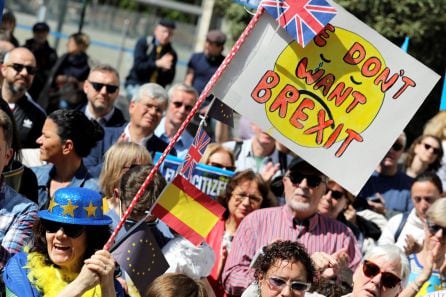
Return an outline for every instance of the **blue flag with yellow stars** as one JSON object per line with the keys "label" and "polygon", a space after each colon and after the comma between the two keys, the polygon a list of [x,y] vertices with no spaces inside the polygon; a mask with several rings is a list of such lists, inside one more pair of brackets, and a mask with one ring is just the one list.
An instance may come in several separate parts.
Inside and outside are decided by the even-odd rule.
{"label": "blue flag with yellow stars", "polygon": [[148,223],[142,219],[138,224],[134,225],[126,234],[112,249],[112,254],[121,267],[128,275],[139,292],[141,296],[146,296],[146,291],[153,280],[164,273],[169,267],[167,262],[158,245],[154,235],[151,229],[156,228],[156,224],[152,223]]}
{"label": "blue flag with yellow stars", "polygon": [[[233,112],[232,108],[231,108],[224,103],[216,97],[215,98],[209,110],[207,115],[231,127],[234,127]],[[206,98],[210,100],[215,96],[212,94]]]}

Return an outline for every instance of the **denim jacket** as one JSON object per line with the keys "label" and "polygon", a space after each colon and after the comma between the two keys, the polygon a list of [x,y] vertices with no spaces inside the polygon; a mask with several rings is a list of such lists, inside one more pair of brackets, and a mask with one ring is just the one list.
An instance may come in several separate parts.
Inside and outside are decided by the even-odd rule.
{"label": "denim jacket", "polygon": [[[49,193],[49,189],[51,180],[55,174],[55,168],[53,164],[49,164],[45,165],[31,168],[34,172],[37,178],[38,182],[38,195],[39,209],[43,210],[48,208],[50,198]],[[81,165],[75,174],[71,182],[67,187],[82,187],[90,189],[95,191],[100,192],[97,180],[92,177],[85,166],[81,162]]]}

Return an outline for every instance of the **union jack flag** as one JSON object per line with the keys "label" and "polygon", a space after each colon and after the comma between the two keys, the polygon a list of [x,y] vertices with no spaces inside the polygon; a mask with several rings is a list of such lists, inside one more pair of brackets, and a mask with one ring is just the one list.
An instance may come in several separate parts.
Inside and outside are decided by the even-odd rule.
{"label": "union jack flag", "polygon": [[303,47],[304,47],[315,37],[336,14],[336,9],[329,4],[326,0],[264,0],[261,4],[265,9],[287,32],[294,39]]}
{"label": "union jack flag", "polygon": [[184,176],[188,180],[192,183],[192,175],[195,167],[200,160],[207,146],[211,140],[209,136],[201,126],[200,126],[198,130],[191,146],[186,156],[181,169],[180,174]]}

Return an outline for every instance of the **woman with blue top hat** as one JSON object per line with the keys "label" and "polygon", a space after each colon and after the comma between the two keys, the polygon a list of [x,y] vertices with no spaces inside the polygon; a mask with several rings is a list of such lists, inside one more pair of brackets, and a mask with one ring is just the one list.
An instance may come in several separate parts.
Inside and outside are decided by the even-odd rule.
{"label": "woman with blue top hat", "polygon": [[70,187],[57,190],[47,210],[39,211],[39,220],[35,222],[33,243],[29,250],[17,254],[9,260],[5,268],[3,276],[6,289],[6,296],[65,296],[100,296],[105,297],[124,296],[121,287],[114,277],[115,267],[115,262],[111,254],[102,248],[111,234],[109,227],[111,219],[102,212],[102,197],[97,192],[84,188]]}

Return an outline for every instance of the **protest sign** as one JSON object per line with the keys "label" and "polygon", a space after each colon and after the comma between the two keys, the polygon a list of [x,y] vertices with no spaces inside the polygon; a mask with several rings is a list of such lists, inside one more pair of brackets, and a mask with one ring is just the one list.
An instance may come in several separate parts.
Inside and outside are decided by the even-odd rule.
{"label": "protest sign", "polygon": [[379,162],[412,117],[440,77],[339,6],[333,3],[337,11],[336,15],[317,37],[304,48],[299,45],[281,28],[277,22],[260,7],[258,20],[242,44],[232,56],[232,59],[210,92],[236,111],[249,119],[290,149],[339,183],[354,194],[358,193]]}
{"label": "protest sign", "polygon": [[[227,184],[230,178],[233,176],[234,172],[211,166],[199,163],[193,171],[191,183],[207,195],[214,199],[225,190]],[[177,157],[170,155],[168,155],[160,167],[160,171],[168,183],[171,182],[176,176],[178,167],[182,164],[183,160]],[[157,152],[154,159],[155,164],[159,160],[161,153]]]}

